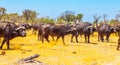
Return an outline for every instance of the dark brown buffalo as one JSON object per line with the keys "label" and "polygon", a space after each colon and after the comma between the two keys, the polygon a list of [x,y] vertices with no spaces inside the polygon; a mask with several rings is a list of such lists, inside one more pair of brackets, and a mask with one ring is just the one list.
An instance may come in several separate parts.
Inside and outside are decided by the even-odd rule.
{"label": "dark brown buffalo", "polygon": [[50,27],[50,24],[44,24],[46,23],[42,24],[44,23],[40,24],[39,23],[38,34],[38,41],[41,40],[43,44],[44,43],[43,39],[44,41],[44,37],[49,43],[48,36],[48,35],[46,31],[47,28]]}
{"label": "dark brown buffalo", "polygon": [[[46,38],[46,41],[47,39],[49,43],[48,37],[49,35],[53,38],[55,36],[57,36],[57,41],[61,36],[63,43],[64,44],[65,44],[64,40],[64,36],[71,33],[71,31],[73,31],[69,25],[61,24],[54,24],[56,25],[51,25],[48,27],[44,28],[44,32],[42,36],[42,38]],[[43,39],[42,40],[43,42]]]}
{"label": "dark brown buffalo", "polygon": [[77,29],[78,28],[72,27],[71,27],[73,31],[71,33],[71,42],[73,42],[74,35],[76,39],[76,42],[78,42],[77,36],[78,38],[79,35]]}
{"label": "dark brown buffalo", "polygon": [[100,26],[99,24],[98,31],[98,40],[99,42],[99,38],[103,43],[104,41],[104,36],[106,36],[107,43],[108,41],[109,43],[109,38],[111,34],[112,33],[116,32],[116,29],[114,27],[107,24],[101,24]]}
{"label": "dark brown buffalo", "polygon": [[[32,23],[31,26],[33,30],[32,33],[36,35],[36,31],[37,32],[39,27],[42,23]],[[43,23],[43,24],[44,24],[45,23]]]}
{"label": "dark brown buffalo", "polygon": [[3,37],[4,38],[0,47],[1,50],[5,42],[7,43],[7,49],[10,49],[9,45],[9,41],[14,38],[20,36],[25,37],[26,35],[25,28],[23,27],[19,27],[16,25],[14,24],[16,23],[6,22],[0,22],[0,37]]}
{"label": "dark brown buffalo", "polygon": [[[84,23],[74,24],[75,29],[76,28],[79,35],[84,35],[85,39],[86,44],[87,43],[90,43],[89,39],[90,41],[90,36],[95,30],[95,29],[92,24],[91,24],[87,22],[82,22]],[[80,42],[78,40],[78,35],[75,35],[77,36],[73,35],[72,34],[71,41],[72,43],[73,41],[73,37],[75,36],[76,37],[76,42]]]}

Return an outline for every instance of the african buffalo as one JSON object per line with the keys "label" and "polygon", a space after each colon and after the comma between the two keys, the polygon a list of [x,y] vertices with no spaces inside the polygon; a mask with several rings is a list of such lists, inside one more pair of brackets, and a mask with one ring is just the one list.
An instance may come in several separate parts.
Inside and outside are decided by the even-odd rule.
{"label": "african buffalo", "polygon": [[[43,44],[43,41],[44,39],[43,39],[45,35],[45,38],[49,43],[48,36],[48,35],[46,31],[46,27],[47,28],[51,26],[49,24],[41,23],[40,25],[39,23],[38,34],[38,41],[41,40]],[[46,36],[47,35],[47,38]],[[46,33],[46,34],[45,34],[45,33]]]}
{"label": "african buffalo", "polygon": [[31,26],[33,30],[32,33],[36,35],[36,31],[37,33],[39,26],[43,23],[32,23]]}
{"label": "african buffalo", "polygon": [[54,24],[56,25],[51,25],[47,27],[44,28],[44,32],[42,36],[42,41],[42,43],[44,39],[43,38],[47,38],[46,39],[49,43],[48,36],[51,36],[53,38],[55,36],[57,36],[57,41],[61,36],[63,43],[64,44],[65,44],[64,40],[64,36],[71,33],[71,31],[73,31],[69,25],[65,24]]}
{"label": "african buffalo", "polygon": [[[90,35],[93,34],[94,31],[96,30],[91,23],[85,22],[81,23],[75,24],[73,26],[76,28],[79,35],[84,35],[85,38],[85,42],[90,43],[89,38],[90,40]],[[73,42],[73,38],[74,36],[76,37],[76,42],[80,42],[78,40],[78,35],[75,35],[77,36],[74,35],[72,35],[71,40],[71,42]]]}
{"label": "african buffalo", "polygon": [[99,38],[103,43],[104,41],[104,36],[106,36],[106,39],[108,43],[109,41],[110,34],[116,32],[116,29],[114,27],[107,24],[102,24],[100,25],[99,25],[97,29],[99,30],[97,30],[98,32],[98,40],[99,42]]}
{"label": "african buffalo", "polygon": [[25,28],[20,26],[20,27],[15,24],[16,23],[6,22],[0,22],[0,37],[3,37],[4,38],[0,47],[1,50],[5,42],[7,43],[7,49],[10,49],[9,45],[9,41],[14,38],[20,36],[25,37],[26,35]]}

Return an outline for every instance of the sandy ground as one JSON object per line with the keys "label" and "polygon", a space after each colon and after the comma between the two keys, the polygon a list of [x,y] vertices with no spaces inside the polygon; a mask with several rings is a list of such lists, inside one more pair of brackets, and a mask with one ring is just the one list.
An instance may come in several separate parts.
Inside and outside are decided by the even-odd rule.
{"label": "sandy ground", "polygon": [[16,62],[22,58],[24,58],[35,54],[39,54],[41,56],[35,59],[39,61],[40,61],[48,65],[120,65],[120,51],[116,50],[117,45],[117,41],[118,37],[114,35],[111,35],[110,40],[110,42],[98,42],[97,39],[97,34],[96,34],[92,37],[91,38],[91,43],[84,43],[84,37],[79,37],[79,42],[81,43],[75,43],[77,42],[71,43],[70,40],[70,35],[65,36],[65,41],[66,45],[63,45],[62,40],[60,39],[56,42],[57,41],[52,41],[51,37],[50,39],[50,43],[44,42],[46,43],[42,44],[41,41],[37,41],[37,35],[33,35],[31,31],[30,30],[27,34],[27,37],[21,38],[22,37],[18,37],[10,41],[10,44],[11,50],[6,50],[6,43],[3,48],[3,50],[0,50],[0,54],[3,52],[5,52],[5,55],[0,55],[0,61],[0,65],[15,65],[15,61]]}

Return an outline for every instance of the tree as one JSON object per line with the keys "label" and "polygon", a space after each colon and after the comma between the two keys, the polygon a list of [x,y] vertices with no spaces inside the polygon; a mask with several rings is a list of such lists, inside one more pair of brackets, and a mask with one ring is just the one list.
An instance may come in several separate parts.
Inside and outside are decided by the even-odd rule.
{"label": "tree", "polygon": [[32,11],[31,16],[31,21],[33,22],[37,17],[38,13],[35,12],[37,11]]}
{"label": "tree", "polygon": [[0,7],[0,21],[4,15],[6,11],[7,10],[3,7]]}
{"label": "tree", "polygon": [[9,20],[9,14],[6,13],[1,17],[1,21],[3,18],[4,22],[5,20]]}
{"label": "tree", "polygon": [[105,25],[107,22],[106,18],[107,16],[105,13],[103,16],[104,21]]}
{"label": "tree", "polygon": [[102,16],[98,16],[97,14],[95,15],[93,15],[94,21],[95,26],[96,24],[96,28],[98,31],[98,22],[101,17]]}
{"label": "tree", "polygon": [[19,17],[20,16],[16,13],[10,13],[9,16],[10,20],[14,22],[17,22]]}
{"label": "tree", "polygon": [[102,16],[98,16],[97,14],[95,15],[93,15],[94,21],[94,23],[98,24],[98,22],[101,17]]}
{"label": "tree", "polygon": [[54,19],[47,17],[42,17],[37,21],[44,23],[54,23],[56,21]]}
{"label": "tree", "polygon": [[120,25],[120,24],[119,20],[115,20],[114,19],[110,20],[110,25],[114,25],[112,26],[116,25]]}
{"label": "tree", "polygon": [[6,21],[18,22],[20,20],[20,16],[16,13],[11,13],[9,14],[5,13],[2,17],[3,20]]}
{"label": "tree", "polygon": [[64,11],[60,17],[65,21],[67,21],[68,24],[70,21],[74,21],[75,17],[75,13],[71,11],[65,11],[65,13]]}
{"label": "tree", "polygon": [[76,18],[78,21],[79,22],[82,20],[83,14],[77,14]]}
{"label": "tree", "polygon": [[116,20],[119,20],[119,14],[116,14],[116,18],[115,16]]}
{"label": "tree", "polygon": [[120,25],[119,18],[120,20],[120,10],[119,13],[116,14],[115,19],[110,20],[109,24],[110,22],[110,25],[114,25],[112,26],[116,25]]}
{"label": "tree", "polygon": [[28,24],[29,19],[30,20],[32,21],[35,20],[35,18],[37,18],[38,13],[36,11],[28,10],[30,9],[26,9],[22,12],[23,14],[23,18],[24,16]]}
{"label": "tree", "polygon": [[57,18],[57,23],[61,23],[60,24],[64,23],[64,20],[60,17]]}

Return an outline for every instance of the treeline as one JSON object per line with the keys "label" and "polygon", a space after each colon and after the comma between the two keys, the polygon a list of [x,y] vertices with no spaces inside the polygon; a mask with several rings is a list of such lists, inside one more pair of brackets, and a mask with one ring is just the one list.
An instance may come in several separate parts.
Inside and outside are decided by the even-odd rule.
{"label": "treeline", "polygon": [[[39,13],[33,10],[26,9],[22,11],[22,15],[20,15],[17,13],[6,13],[7,11],[7,9],[3,7],[0,7],[0,20],[4,21],[19,22],[25,22],[29,23],[34,22],[38,22],[53,23],[75,23],[82,22],[82,19],[84,15],[81,13],[75,14],[75,12],[71,11],[66,11],[62,13],[61,14],[57,19],[50,18],[49,16],[45,17],[42,17],[38,18],[38,15],[41,15]],[[120,22],[119,23],[120,15],[120,11],[117,15],[116,13],[116,17],[110,20],[107,20],[107,16],[108,17],[105,13],[103,16],[100,16],[94,15],[93,18],[94,19],[93,24],[96,23],[95,18],[99,17],[104,19],[99,22],[100,23],[107,23],[113,25],[119,24]]]}

